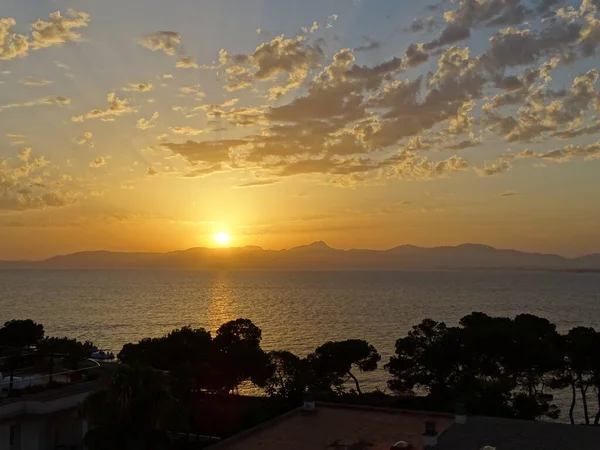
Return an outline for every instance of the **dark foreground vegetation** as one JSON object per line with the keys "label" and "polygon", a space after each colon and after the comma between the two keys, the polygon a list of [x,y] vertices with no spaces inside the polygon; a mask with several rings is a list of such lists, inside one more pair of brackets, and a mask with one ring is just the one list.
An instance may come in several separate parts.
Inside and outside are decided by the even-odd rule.
{"label": "dark foreground vegetation", "polygon": [[[424,320],[396,342],[395,353],[383,367],[389,373],[388,392],[363,392],[360,382],[361,373],[377,370],[381,359],[376,349],[364,340],[329,341],[303,357],[284,350],[267,352],[261,348],[262,331],[248,319],[239,319],[224,324],[213,334],[201,328],[184,327],[159,338],[146,338],[137,343],[125,345],[118,356],[119,362],[101,390],[90,396],[83,406],[83,413],[93,425],[86,438],[90,449],[167,449],[167,430],[223,436],[230,435],[299,405],[305,392],[310,391],[320,400],[453,412],[457,403],[464,404],[470,414],[526,419],[558,418],[561,413],[554,403],[554,393],[569,390],[571,402],[566,414],[573,425],[575,410],[580,408],[585,425],[600,425],[600,333],[591,328],[577,327],[564,334],[558,333],[555,325],[543,318],[523,313],[514,318],[494,317],[476,312],[462,318],[456,328],[430,319]],[[43,326],[28,320],[7,322],[0,330],[0,348],[36,347],[46,352],[53,351],[73,356],[73,361],[97,348],[93,343],[44,337]],[[262,399],[229,395],[248,385],[260,388],[266,394]]]}

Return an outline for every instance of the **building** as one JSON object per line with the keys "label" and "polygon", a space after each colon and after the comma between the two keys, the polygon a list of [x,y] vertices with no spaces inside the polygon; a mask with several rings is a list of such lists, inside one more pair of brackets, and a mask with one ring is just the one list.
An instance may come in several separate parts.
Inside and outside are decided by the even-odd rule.
{"label": "building", "polygon": [[83,438],[87,430],[87,424],[79,413],[79,408],[84,399],[99,387],[101,367],[91,361],[87,362],[83,361],[80,369],[54,372],[50,374],[40,370],[39,361],[36,367],[21,367],[11,380],[9,376],[0,377],[0,450],[74,450],[83,449]]}
{"label": "building", "polygon": [[[415,450],[420,450],[439,432],[443,432],[454,424],[454,415],[438,413],[420,412],[358,406],[318,403],[313,410],[300,408],[211,446],[210,450],[318,450],[322,449],[343,450],[389,450],[394,445],[400,442],[410,443]],[[435,427],[434,436],[424,435],[426,428]]]}
{"label": "building", "polygon": [[278,417],[249,430],[210,446],[211,450],[358,450],[392,450],[401,448],[415,450],[594,450],[600,449],[600,428],[568,425],[564,424],[471,416],[390,409],[309,402],[305,406]]}
{"label": "building", "polygon": [[585,450],[600,449],[600,428],[591,426],[575,425],[538,421],[531,421],[499,418],[470,416],[463,425],[451,427],[441,434],[439,440],[439,450],[479,450],[487,446],[501,450]]}

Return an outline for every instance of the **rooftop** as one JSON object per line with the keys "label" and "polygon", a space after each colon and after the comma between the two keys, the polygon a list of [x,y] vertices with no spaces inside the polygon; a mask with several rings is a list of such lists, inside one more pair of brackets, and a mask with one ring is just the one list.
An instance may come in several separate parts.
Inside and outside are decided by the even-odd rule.
{"label": "rooftop", "polygon": [[445,430],[454,422],[454,415],[378,408],[320,403],[314,412],[306,412],[301,409],[297,409],[210,447],[213,450],[279,450],[283,449],[290,450],[348,449],[353,450],[387,450],[398,441],[410,442],[416,450],[423,449],[422,435],[425,429],[425,421],[434,421],[438,432]]}
{"label": "rooftop", "polygon": [[495,447],[499,450],[594,450],[600,449],[600,428],[596,427],[545,422],[539,421],[531,421],[474,416],[468,418],[465,424],[452,426],[439,437],[439,450],[479,450],[485,446]]}

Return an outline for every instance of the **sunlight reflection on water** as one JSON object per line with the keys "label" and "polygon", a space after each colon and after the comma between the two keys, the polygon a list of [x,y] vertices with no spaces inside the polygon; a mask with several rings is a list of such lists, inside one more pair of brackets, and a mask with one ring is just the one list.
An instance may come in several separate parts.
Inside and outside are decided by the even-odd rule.
{"label": "sunlight reflection on water", "polygon": [[[393,351],[395,340],[406,335],[411,326],[428,317],[454,324],[464,315],[476,310],[493,315],[514,315],[525,312],[543,316],[553,321],[561,332],[578,325],[600,327],[600,275],[552,272],[468,271],[372,272],[235,272],[137,271],[0,271],[0,322],[15,318],[31,318],[44,324],[48,334],[90,339],[107,349],[118,352],[124,343],[165,334],[177,327],[189,325],[214,331],[224,322],[241,317],[249,318],[263,329],[263,347],[267,349],[287,349],[303,356],[327,340],[363,338],[375,345],[382,355],[382,362],[386,362]],[[373,373],[361,375],[365,388],[385,388],[386,372],[382,369]]]}

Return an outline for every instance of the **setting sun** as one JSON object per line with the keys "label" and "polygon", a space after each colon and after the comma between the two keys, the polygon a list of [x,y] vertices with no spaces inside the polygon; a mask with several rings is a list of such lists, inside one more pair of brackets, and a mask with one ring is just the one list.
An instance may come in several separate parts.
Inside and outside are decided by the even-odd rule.
{"label": "setting sun", "polygon": [[227,245],[230,241],[230,237],[228,233],[224,232],[220,232],[215,235],[215,241],[220,245]]}

